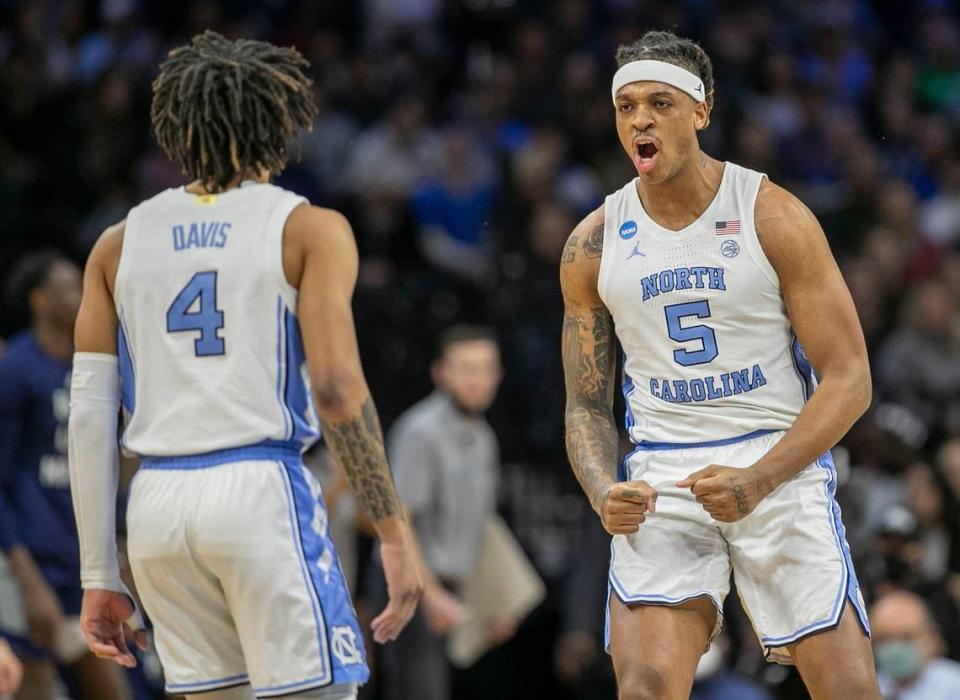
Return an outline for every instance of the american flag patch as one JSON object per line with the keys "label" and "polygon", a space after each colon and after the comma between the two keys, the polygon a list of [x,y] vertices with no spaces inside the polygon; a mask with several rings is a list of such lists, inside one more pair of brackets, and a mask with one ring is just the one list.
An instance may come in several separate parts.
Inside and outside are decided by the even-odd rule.
{"label": "american flag patch", "polygon": [[741,231],[740,220],[728,220],[724,221],[715,221],[715,234],[718,235],[739,234]]}

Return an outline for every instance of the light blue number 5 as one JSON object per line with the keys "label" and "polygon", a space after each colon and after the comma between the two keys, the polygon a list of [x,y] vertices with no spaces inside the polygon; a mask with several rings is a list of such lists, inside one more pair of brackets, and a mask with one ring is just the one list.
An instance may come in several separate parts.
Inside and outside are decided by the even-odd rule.
{"label": "light blue number 5", "polygon": [[711,315],[708,300],[675,304],[664,307],[668,330],[668,334],[671,339],[681,343],[700,340],[703,348],[694,352],[683,348],[675,349],[673,354],[675,362],[684,366],[690,366],[708,363],[717,357],[718,351],[714,330],[708,326],[702,324],[685,327],[681,326],[681,319],[688,317],[709,318]]}
{"label": "light blue number 5", "polygon": [[[213,356],[225,354],[225,341],[216,334],[224,326],[224,313],[217,308],[217,272],[213,271],[197,272],[176,297],[169,308],[166,316],[167,332],[200,331],[200,337],[195,340],[195,356]],[[199,298],[199,310],[189,310]]]}

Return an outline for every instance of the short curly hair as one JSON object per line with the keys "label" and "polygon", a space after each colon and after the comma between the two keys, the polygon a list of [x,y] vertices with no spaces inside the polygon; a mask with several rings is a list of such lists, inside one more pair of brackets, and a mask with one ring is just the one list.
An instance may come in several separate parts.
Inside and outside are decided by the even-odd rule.
{"label": "short curly hair", "polygon": [[648,31],[635,42],[619,46],[616,53],[615,58],[618,68],[629,62],[640,60],[657,60],[673,64],[697,75],[704,83],[708,108],[712,110],[714,102],[714,85],[712,63],[706,52],[695,42],[666,31]]}

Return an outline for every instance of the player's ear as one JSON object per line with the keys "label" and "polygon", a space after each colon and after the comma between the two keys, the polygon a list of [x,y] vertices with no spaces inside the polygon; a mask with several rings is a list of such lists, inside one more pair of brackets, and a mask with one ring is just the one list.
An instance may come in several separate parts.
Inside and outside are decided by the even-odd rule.
{"label": "player's ear", "polygon": [[709,125],[711,106],[708,101],[696,103],[695,108],[694,119],[695,129],[699,131],[704,129]]}

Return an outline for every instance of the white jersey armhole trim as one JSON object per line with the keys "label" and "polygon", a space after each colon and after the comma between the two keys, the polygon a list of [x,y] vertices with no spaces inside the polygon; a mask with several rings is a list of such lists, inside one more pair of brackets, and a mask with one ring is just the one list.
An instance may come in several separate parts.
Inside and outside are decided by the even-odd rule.
{"label": "white jersey armhole trim", "polygon": [[303,204],[309,205],[309,201],[304,197],[286,192],[268,216],[265,223],[267,230],[266,234],[268,247],[271,249],[267,257],[271,271],[285,302],[292,312],[296,313],[298,290],[290,284],[286,277],[283,265],[283,244],[285,230],[288,218],[297,207]]}
{"label": "white jersey armhole trim", "polygon": [[113,288],[113,302],[119,318],[121,313],[122,301],[128,276],[127,269],[130,265],[127,261],[130,256],[127,251],[134,245],[131,238],[131,232],[137,229],[136,223],[140,215],[141,203],[129,210],[124,220],[124,230],[117,270]]}
{"label": "white jersey armhole trim", "polygon": [[603,303],[607,305],[607,297],[606,293],[610,277],[612,273],[615,242],[610,237],[610,232],[614,231],[610,218],[616,215],[616,207],[612,201],[616,195],[609,195],[605,200],[603,207],[603,241],[598,278],[598,294]]}
{"label": "white jersey armhole trim", "polygon": [[776,289],[780,289],[779,276],[769,261],[760,243],[755,221],[756,203],[758,193],[763,181],[767,176],[762,173],[756,173],[755,181],[746,185],[747,193],[747,199],[750,203],[749,213],[745,213],[749,217],[744,228],[744,246],[748,254],[760,271],[771,283]]}

